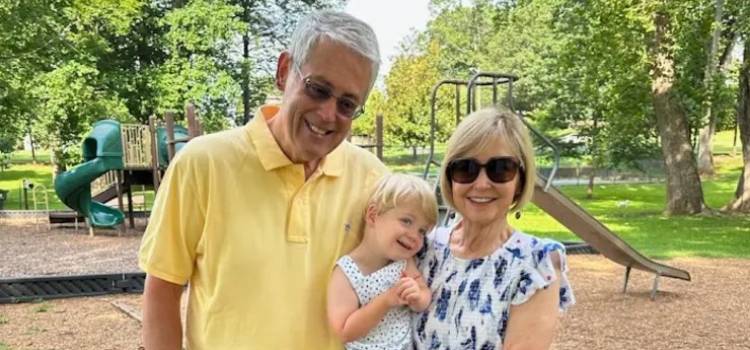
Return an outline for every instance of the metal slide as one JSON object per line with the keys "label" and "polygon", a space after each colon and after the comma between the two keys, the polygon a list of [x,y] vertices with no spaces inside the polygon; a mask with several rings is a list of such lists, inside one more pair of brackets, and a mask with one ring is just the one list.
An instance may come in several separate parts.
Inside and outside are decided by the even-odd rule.
{"label": "metal slide", "polygon": [[[686,271],[658,263],[644,256],[638,252],[577,204],[551,185],[551,181],[559,167],[559,152],[550,140],[528,123],[525,118],[521,118],[529,130],[551,148],[554,154],[554,165],[547,179],[538,173],[532,202],[581,238],[605,257],[626,267],[623,292],[626,292],[631,269],[634,268],[655,274],[651,297],[654,300],[658,287],[659,278],[662,276],[690,281],[690,274]],[[500,73],[480,72],[473,75],[468,81],[452,80],[442,80],[433,87],[431,103],[431,137],[430,152],[424,172],[424,179],[429,176],[431,166],[441,166],[434,158],[434,148],[436,124],[436,110],[437,90],[444,85],[454,85],[456,89],[456,123],[460,118],[460,86],[467,86],[467,114],[476,108],[477,87],[491,86],[493,104],[498,103],[498,85],[507,85],[507,107],[513,111],[513,82],[517,80],[516,76]]]}
{"label": "metal slide", "polygon": [[660,276],[682,279],[687,281],[691,280],[690,274],[686,271],[658,263],[642,255],[578,205],[551,185],[545,191],[546,181],[538,175],[532,200],[534,204],[544,211],[585,241],[600,253],[610,260],[626,267],[623,293],[626,289],[631,268],[654,273],[655,277],[651,297],[653,299],[658,288],[658,281]]}

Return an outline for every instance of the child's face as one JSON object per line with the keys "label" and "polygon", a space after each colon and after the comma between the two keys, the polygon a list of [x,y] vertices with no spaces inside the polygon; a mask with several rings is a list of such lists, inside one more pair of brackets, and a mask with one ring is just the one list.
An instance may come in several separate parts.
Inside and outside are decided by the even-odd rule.
{"label": "child's face", "polygon": [[422,248],[424,236],[431,227],[424,215],[420,205],[417,200],[411,200],[400,203],[396,207],[379,214],[374,214],[374,219],[371,215],[371,222],[374,234],[378,243],[378,247],[385,256],[392,260],[402,260],[413,256]]}

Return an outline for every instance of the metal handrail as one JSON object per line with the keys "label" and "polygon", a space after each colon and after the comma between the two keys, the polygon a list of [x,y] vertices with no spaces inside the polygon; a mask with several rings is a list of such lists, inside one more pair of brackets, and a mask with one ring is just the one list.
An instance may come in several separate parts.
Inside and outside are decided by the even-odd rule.
{"label": "metal handrail", "polygon": [[[430,109],[430,151],[423,175],[425,180],[429,174],[430,165],[440,166],[441,164],[434,159],[435,135],[437,128],[436,110],[437,96],[437,92],[441,86],[449,84],[457,87],[468,85],[468,82],[463,80],[449,79],[443,79],[434,85],[431,92]],[[460,112],[460,95],[458,89],[456,92],[456,109],[457,117],[456,115],[457,122]],[[477,84],[481,86],[486,85],[491,85],[492,83],[481,82]]]}
{"label": "metal handrail", "polygon": [[[498,83],[503,84],[508,84],[507,103],[510,110],[515,112],[513,101],[513,82],[519,79],[517,76],[503,73],[483,72],[478,72],[472,76],[467,85],[467,113],[471,113],[475,108],[475,97],[474,90],[476,86],[487,85],[491,84],[493,88],[493,104],[497,104],[497,87]],[[554,164],[551,172],[547,179],[544,189],[546,192],[552,184],[552,180],[558,171],[560,160],[560,156],[559,149],[543,134],[529,123],[520,110],[517,112],[526,127],[530,130],[548,146],[552,149],[554,156]],[[477,82],[481,77],[487,77],[492,78],[491,82]]]}

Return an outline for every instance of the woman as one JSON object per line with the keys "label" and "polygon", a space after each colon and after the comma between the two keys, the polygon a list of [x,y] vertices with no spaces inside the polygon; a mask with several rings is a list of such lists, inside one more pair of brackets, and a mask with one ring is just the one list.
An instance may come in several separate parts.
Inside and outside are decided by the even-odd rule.
{"label": "woman", "polygon": [[513,229],[507,222],[508,213],[518,212],[532,198],[536,173],[531,142],[527,131],[520,118],[512,113],[491,108],[475,112],[462,121],[450,139],[441,171],[441,190],[445,201],[460,214],[460,221],[451,228],[438,228],[431,233],[418,257],[419,268],[432,292],[432,305],[421,314],[416,315],[412,323],[416,349],[548,349],[554,337],[559,313],[575,302],[567,280],[564,247],[558,242],[536,238]]}

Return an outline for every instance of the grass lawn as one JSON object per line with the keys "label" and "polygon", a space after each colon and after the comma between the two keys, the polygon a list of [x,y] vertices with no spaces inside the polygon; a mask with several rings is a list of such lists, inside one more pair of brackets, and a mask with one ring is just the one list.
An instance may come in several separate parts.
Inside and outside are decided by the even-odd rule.
{"label": "grass lawn", "polygon": [[[35,165],[30,163],[20,164],[12,164],[10,169],[0,172],[0,189],[9,190],[8,198],[5,202],[4,209],[11,210],[21,209],[21,203],[22,193],[21,188],[23,179],[28,179],[36,185],[42,185],[45,187],[51,209],[62,209],[66,208],[56,196],[52,182],[52,169],[50,165],[40,164]],[[37,191],[38,209],[44,209],[44,203],[43,192]],[[28,191],[29,209],[33,209],[32,191]]]}
{"label": "grass lawn", "polygon": [[734,130],[728,130],[722,131],[716,133],[713,140],[713,150],[714,154],[722,154],[727,155],[735,153],[741,155],[741,142],[739,138],[739,134],[737,135],[736,146],[735,145],[734,134]]}
{"label": "grass lawn", "polygon": [[[636,249],[647,256],[658,258],[685,257],[689,256],[750,258],[750,216],[717,213],[708,215],[669,217],[663,215],[666,193],[664,182],[652,184],[605,184],[596,186],[593,199],[586,199],[586,186],[562,186],[561,190]],[[711,208],[720,208],[729,202],[733,196],[741,164],[741,157],[717,156],[716,161],[718,175],[711,179],[703,181],[703,191],[706,204]],[[524,212],[521,220],[509,219],[512,224],[529,233],[565,241],[580,241],[580,239],[552,218],[531,204]]]}
{"label": "grass lawn", "polygon": [[[561,190],[636,249],[648,257],[665,258],[689,256],[750,258],[750,215],[739,215],[715,214],[684,217],[667,217],[663,215],[665,199],[665,185],[661,183],[645,184],[604,184],[596,186],[593,199],[586,199],[586,186],[562,186]],[[58,209],[65,208],[56,196],[52,185],[51,166],[44,164],[29,164],[30,154],[21,154],[14,157],[11,169],[0,173],[0,189],[11,190],[5,209],[20,209],[19,190],[21,179],[26,178],[47,188],[51,208]],[[718,175],[703,182],[704,198],[710,208],[720,208],[732,198],[741,166],[741,156],[720,155],[716,157]],[[549,237],[564,241],[579,241],[579,238],[533,205],[529,205],[524,211],[521,219],[509,218],[511,224],[526,232],[544,237]],[[410,150],[385,149],[386,162],[392,171],[419,174],[423,172],[426,155],[419,153],[415,161]],[[726,141],[731,141],[731,132],[722,132],[717,137],[718,146],[727,148]],[[444,147],[438,147],[435,160],[442,160]],[[146,191],[147,204],[153,203],[153,191]],[[42,152],[38,158],[44,159],[46,153]]]}
{"label": "grass lawn", "polygon": [[[43,163],[49,161],[49,153],[42,151],[37,154],[37,160],[41,162],[32,165],[30,152],[25,152],[19,151],[14,154],[11,160],[12,164],[10,169],[0,172],[0,189],[9,190],[8,199],[5,201],[3,209],[10,210],[18,210],[23,209],[22,204],[22,199],[23,193],[21,189],[23,179],[28,179],[36,185],[42,185],[46,188],[50,209],[55,210],[68,210],[67,206],[64,205],[56,195],[52,181],[52,166],[47,163]],[[146,202],[149,209],[152,204],[154,199],[153,190],[147,188],[145,192]],[[138,197],[142,197],[143,193],[140,186],[134,186],[134,202],[137,203]],[[37,192],[38,209],[43,210],[44,206],[43,192]],[[29,209],[34,209],[34,204],[31,191],[27,191]],[[135,210],[141,210],[140,206],[136,205]]]}

